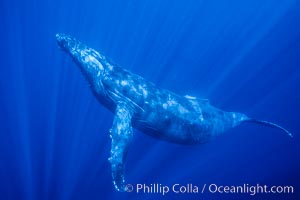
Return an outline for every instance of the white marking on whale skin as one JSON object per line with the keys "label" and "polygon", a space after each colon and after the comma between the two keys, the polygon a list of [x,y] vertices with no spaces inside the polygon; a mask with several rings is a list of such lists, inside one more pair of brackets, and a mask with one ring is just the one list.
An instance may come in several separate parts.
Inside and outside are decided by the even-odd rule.
{"label": "white marking on whale skin", "polygon": [[140,93],[138,93],[138,91],[134,85],[131,85],[131,89],[129,90],[133,93],[131,94],[139,94],[140,95]]}
{"label": "white marking on whale skin", "polygon": [[188,99],[195,100],[197,98],[189,95],[188,95],[183,96]]}
{"label": "white marking on whale skin", "polygon": [[202,113],[199,118],[202,123],[204,120]]}
{"label": "white marking on whale skin", "polygon": [[124,80],[122,80],[121,83],[122,86],[127,86],[128,85],[128,81]]}
{"label": "white marking on whale skin", "polygon": [[183,144],[205,143],[215,136],[225,131],[238,125],[242,122],[249,122],[279,129],[287,133],[292,137],[291,133],[282,127],[276,124],[271,122],[252,119],[241,113],[223,111],[212,106],[207,99],[199,99],[188,95],[180,96],[167,90],[160,90],[152,83],[139,76],[112,64],[105,57],[74,38],[63,34],[57,34],[56,36],[59,46],[72,56],[79,66],[90,85],[92,90],[100,102],[115,114],[113,125],[109,131],[111,140],[111,150],[109,160],[111,164],[113,182],[117,191],[124,191],[125,187],[124,170],[124,162],[133,133],[132,126],[149,135],[172,142]]}
{"label": "white marking on whale skin", "polygon": [[163,103],[163,108],[166,109],[168,108],[168,104],[167,103]]}
{"label": "white marking on whale skin", "polygon": [[[110,63],[106,62],[107,69],[110,71],[114,70],[113,69],[113,67]],[[104,59],[103,57],[102,59]]]}
{"label": "white marking on whale skin", "polygon": [[144,98],[147,98],[148,94],[148,92],[143,86],[139,85],[138,88],[139,86],[139,92],[140,90]]}
{"label": "white marking on whale skin", "polygon": [[189,111],[182,106],[180,105],[178,105],[178,111],[182,114],[189,113]]}
{"label": "white marking on whale skin", "polygon": [[94,56],[90,55],[87,54],[84,58],[84,62],[89,63],[95,63],[91,66],[96,67],[97,67],[101,70],[104,70],[104,67],[103,66]]}

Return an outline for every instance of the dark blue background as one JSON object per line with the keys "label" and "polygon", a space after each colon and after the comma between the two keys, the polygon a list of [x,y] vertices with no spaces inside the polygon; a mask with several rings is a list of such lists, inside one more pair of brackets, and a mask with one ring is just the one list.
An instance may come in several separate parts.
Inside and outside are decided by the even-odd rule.
{"label": "dark blue background", "polygon": [[[0,199],[160,199],[218,199],[299,199],[300,161],[299,135],[300,99],[300,4],[295,0],[200,1],[182,0],[175,1],[159,0],[117,0],[113,1],[89,0],[81,1],[61,0],[5,0],[0,2],[0,23],[1,27],[0,70]],[[272,194],[252,196],[246,195],[188,194],[163,196],[156,194],[117,193],[113,187],[108,159],[110,148],[109,131],[114,115],[101,106],[93,96],[78,68],[57,46],[54,35],[58,32],[70,34],[103,53],[122,66],[162,87],[183,95],[187,94],[210,99],[210,103],[225,110],[243,112],[255,118],[269,120],[280,124],[296,135],[293,139],[274,129],[245,124],[231,130],[209,143],[197,146],[183,146],[156,140],[135,130],[127,161],[126,176],[128,183],[158,183],[170,185],[175,183],[201,185],[215,183],[221,185],[259,184],[294,186],[295,194]]]}

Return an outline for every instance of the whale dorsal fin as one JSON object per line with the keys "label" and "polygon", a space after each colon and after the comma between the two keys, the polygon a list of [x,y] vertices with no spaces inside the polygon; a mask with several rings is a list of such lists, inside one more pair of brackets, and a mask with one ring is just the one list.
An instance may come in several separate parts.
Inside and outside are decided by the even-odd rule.
{"label": "whale dorsal fin", "polygon": [[188,95],[185,95],[184,97],[189,100],[193,102],[195,102],[203,104],[209,104],[209,100],[207,99],[202,99]]}
{"label": "whale dorsal fin", "polygon": [[111,164],[113,182],[115,187],[119,191],[124,191],[125,189],[124,166],[124,162],[128,151],[128,147],[133,135],[133,132],[131,122],[132,114],[131,110],[127,108],[126,104],[121,103],[116,107],[115,116],[112,127],[110,130],[111,135],[110,135],[112,140],[110,156],[109,160]]}

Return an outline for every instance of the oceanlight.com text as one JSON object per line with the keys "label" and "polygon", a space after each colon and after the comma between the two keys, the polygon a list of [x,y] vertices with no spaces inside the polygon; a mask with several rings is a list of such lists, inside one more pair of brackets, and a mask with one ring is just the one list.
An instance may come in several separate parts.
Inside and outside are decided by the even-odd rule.
{"label": "oceanlight.com text", "polygon": [[252,196],[259,194],[294,194],[294,186],[281,186],[279,185],[275,186],[271,186],[259,184],[253,185],[249,184],[235,185],[220,185],[212,183],[210,184],[197,185],[192,183],[182,184],[176,183],[172,185],[160,184],[159,183],[147,184],[143,183],[141,184],[126,184],[126,192],[131,192],[147,194],[157,194],[166,195],[170,193],[181,194],[202,194],[206,193],[217,194],[248,194]]}

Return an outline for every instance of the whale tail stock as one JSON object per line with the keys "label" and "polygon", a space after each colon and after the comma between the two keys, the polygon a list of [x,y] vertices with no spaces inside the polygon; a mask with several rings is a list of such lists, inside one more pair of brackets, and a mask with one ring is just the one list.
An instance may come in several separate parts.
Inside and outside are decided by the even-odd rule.
{"label": "whale tail stock", "polygon": [[274,128],[279,129],[285,132],[286,133],[291,137],[293,137],[292,133],[288,131],[288,130],[277,124],[271,122],[260,120],[252,119],[250,118],[245,120],[242,122],[246,122],[253,123],[265,126]]}

